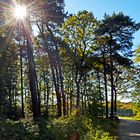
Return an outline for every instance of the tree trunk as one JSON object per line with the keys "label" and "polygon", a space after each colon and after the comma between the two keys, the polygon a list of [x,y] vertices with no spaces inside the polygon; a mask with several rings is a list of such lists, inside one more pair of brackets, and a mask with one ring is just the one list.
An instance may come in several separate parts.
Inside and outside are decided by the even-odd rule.
{"label": "tree trunk", "polygon": [[117,110],[117,92],[115,86],[114,88],[115,97],[114,102],[114,111],[116,114]]}
{"label": "tree trunk", "polygon": [[103,61],[104,73],[104,82],[105,94],[106,108],[106,118],[108,118],[108,95],[107,86],[107,82],[106,69],[106,64],[105,55],[103,53],[103,59],[104,63]]}
{"label": "tree trunk", "polygon": [[50,93],[49,86],[48,80],[46,84],[47,84],[47,95],[46,108],[46,114],[48,117],[49,113],[48,111],[49,103],[49,97]]}
{"label": "tree trunk", "polygon": [[[57,110],[57,116],[60,117],[62,116],[62,108],[61,108],[61,96],[59,91],[58,83],[56,82],[56,78],[55,78],[55,72],[54,72],[54,69],[51,64],[51,70],[52,70],[53,82],[54,83],[54,87],[55,87],[56,95],[57,96],[57,109],[59,109]],[[51,59],[51,58],[50,58]],[[51,60],[50,61],[51,61]]]}
{"label": "tree trunk", "polygon": [[27,51],[28,59],[29,67],[29,71],[28,75],[29,79],[30,90],[31,92],[32,104],[33,118],[35,119],[40,116],[39,111],[38,97],[36,83],[37,85],[36,81],[37,77],[36,79],[36,73],[34,59],[32,46],[29,39],[30,39],[28,36],[27,41]]}
{"label": "tree trunk", "polygon": [[76,81],[76,89],[77,87],[76,95],[77,93],[76,98],[76,109],[79,110],[80,108],[80,85],[78,81]]}
{"label": "tree trunk", "polygon": [[67,108],[66,113],[67,111],[67,117],[69,114],[69,96],[67,94]]}
{"label": "tree trunk", "polygon": [[42,36],[46,51],[47,51],[50,63],[52,73],[53,81],[55,89],[57,100],[57,115],[58,117],[62,116],[61,103],[61,95],[60,94],[58,84],[60,83],[57,83],[56,79],[58,75],[55,75],[55,72],[54,67],[55,69],[54,62],[54,58],[52,56],[51,52],[49,48],[49,46],[44,35],[44,33],[39,25],[37,25],[40,32]]}
{"label": "tree trunk", "polygon": [[72,91],[70,91],[70,113],[72,113],[72,107],[73,109],[72,104],[73,103],[72,100],[73,100],[72,95]]}
{"label": "tree trunk", "polygon": [[100,97],[100,101],[101,113],[102,118],[103,116],[103,110],[102,97],[101,88],[101,84],[99,72],[97,69],[97,74],[98,84],[100,85],[98,85]]}
{"label": "tree trunk", "polygon": [[66,98],[64,93],[64,89],[63,78],[61,66],[59,53],[58,48],[58,46],[56,42],[53,34],[51,29],[50,29],[48,25],[47,28],[51,35],[54,45],[55,45],[56,53],[57,62],[59,73],[60,84],[62,96],[63,102],[63,114],[65,117],[66,113]]}
{"label": "tree trunk", "polygon": [[25,117],[24,110],[24,101],[23,88],[23,68],[22,55],[22,48],[20,48],[20,68],[21,82],[21,107],[22,117],[24,118]]}
{"label": "tree trunk", "polygon": [[[75,80],[76,84],[77,91],[76,94],[77,92],[76,99],[76,107],[79,111],[80,107],[80,85],[82,77],[82,74],[80,74],[78,80]],[[77,74],[77,76],[78,76],[78,75]]]}
{"label": "tree trunk", "polygon": [[110,51],[110,76],[111,80],[110,78],[111,82],[111,119],[113,119],[114,105],[114,83],[113,70],[113,64],[112,51],[112,36],[110,33],[110,44],[109,45],[110,49],[109,47]]}

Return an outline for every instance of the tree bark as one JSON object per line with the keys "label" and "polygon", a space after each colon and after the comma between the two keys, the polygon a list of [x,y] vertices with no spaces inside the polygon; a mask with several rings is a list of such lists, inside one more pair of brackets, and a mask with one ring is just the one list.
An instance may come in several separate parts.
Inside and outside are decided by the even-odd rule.
{"label": "tree bark", "polygon": [[110,52],[110,73],[111,87],[111,119],[113,119],[113,117],[114,113],[113,115],[114,109],[114,83],[113,70],[113,64],[112,51],[112,36],[110,32],[110,42],[109,46]]}
{"label": "tree bark", "polygon": [[60,86],[62,95],[63,103],[63,114],[65,117],[66,113],[66,98],[64,93],[64,89],[63,78],[61,65],[59,53],[58,46],[53,35],[52,31],[49,27],[48,25],[47,28],[51,35],[54,45],[55,45],[56,53],[57,63],[59,64],[57,64],[59,72]]}
{"label": "tree bark", "polygon": [[[22,54],[22,48],[20,48],[20,69],[21,83],[21,107],[22,117],[24,118],[25,117],[24,110],[24,101],[23,88],[23,67]],[[20,45],[20,44],[19,43],[19,45]]]}
{"label": "tree bark", "polygon": [[[105,88],[105,101],[106,101],[106,118],[108,118],[108,91],[107,91],[106,60],[105,60],[105,55],[103,54],[103,67],[104,67],[104,88]],[[104,52],[103,52],[104,53]]]}
{"label": "tree bark", "polygon": [[55,89],[57,101],[57,115],[58,117],[62,116],[62,112],[61,108],[62,110],[61,105],[61,95],[60,94],[58,84],[60,83],[57,83],[56,79],[58,75],[55,74],[55,69],[54,71],[55,67],[54,62],[54,58],[53,58],[51,53],[47,42],[43,32],[40,26],[38,25],[37,25],[40,32],[42,36],[46,51],[47,51],[50,63],[51,70],[53,79],[53,81]]}
{"label": "tree bark", "polygon": [[103,108],[102,99],[101,86],[100,75],[98,70],[97,69],[97,74],[98,84],[100,85],[98,85],[100,97],[100,101],[101,113],[102,118],[103,116]]}
{"label": "tree bark", "polygon": [[116,114],[117,110],[117,92],[115,86],[114,88],[115,97],[114,102],[114,111]]}
{"label": "tree bark", "polygon": [[30,38],[28,36],[27,39],[27,53],[28,57],[29,71],[28,75],[29,79],[30,90],[31,92],[32,104],[33,118],[35,119],[40,116],[39,111],[38,97],[36,81],[37,77],[36,79],[36,73],[34,59],[32,46],[30,42]]}

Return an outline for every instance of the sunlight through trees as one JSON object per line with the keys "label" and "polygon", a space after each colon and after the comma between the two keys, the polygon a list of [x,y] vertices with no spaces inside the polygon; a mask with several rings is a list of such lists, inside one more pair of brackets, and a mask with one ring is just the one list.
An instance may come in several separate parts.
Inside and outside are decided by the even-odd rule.
{"label": "sunlight through trees", "polygon": [[[12,129],[16,124],[19,126],[14,129],[18,132],[11,132],[13,135],[12,139],[21,139],[22,133],[18,128],[23,128],[23,135],[27,134],[27,139],[33,138],[38,139],[56,139],[60,140],[67,139],[89,139],[95,137],[99,139],[111,139],[109,134],[111,129],[116,126],[116,120],[118,120],[117,112],[128,111],[125,103],[118,102],[118,98],[126,96],[131,97],[131,102],[132,108],[128,112],[133,116],[140,118],[139,101],[140,96],[139,91],[140,87],[139,76],[139,65],[135,63],[136,60],[139,64],[139,47],[134,53],[132,50],[134,33],[139,30],[140,24],[135,22],[132,18],[122,12],[109,15],[105,14],[103,20],[98,20],[93,13],[85,10],[80,11],[76,14],[69,14],[64,10],[65,4],[64,0],[36,0],[32,1],[22,0],[16,1],[13,0],[9,1],[0,1],[0,140],[4,132],[13,130],[8,130],[8,124]],[[6,127],[5,131],[1,127]],[[135,62],[133,60],[135,54]],[[18,133],[17,137],[14,133]]]}

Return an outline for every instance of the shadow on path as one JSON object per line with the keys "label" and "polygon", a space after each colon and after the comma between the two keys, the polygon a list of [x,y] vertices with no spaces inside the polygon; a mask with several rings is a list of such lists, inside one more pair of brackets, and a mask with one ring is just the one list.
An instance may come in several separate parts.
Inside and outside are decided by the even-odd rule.
{"label": "shadow on path", "polygon": [[120,125],[118,129],[118,139],[121,140],[140,140],[140,121],[130,120],[126,120],[120,119]]}

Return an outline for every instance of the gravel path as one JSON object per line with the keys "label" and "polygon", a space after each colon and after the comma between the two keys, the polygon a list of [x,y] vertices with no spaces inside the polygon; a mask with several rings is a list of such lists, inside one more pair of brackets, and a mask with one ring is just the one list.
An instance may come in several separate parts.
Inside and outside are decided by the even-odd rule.
{"label": "gravel path", "polygon": [[119,135],[118,139],[121,140],[140,140],[140,121],[129,120],[125,120],[121,119],[120,121],[120,125],[118,129],[118,137]]}

